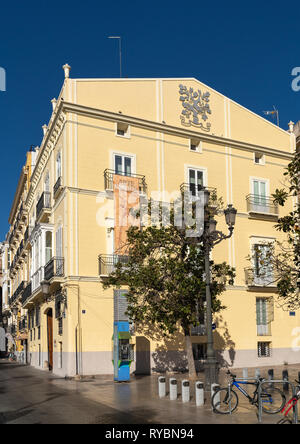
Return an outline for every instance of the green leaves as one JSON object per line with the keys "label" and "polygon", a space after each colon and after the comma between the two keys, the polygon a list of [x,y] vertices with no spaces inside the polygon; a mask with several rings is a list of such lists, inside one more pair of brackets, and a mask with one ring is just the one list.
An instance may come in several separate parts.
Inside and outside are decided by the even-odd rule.
{"label": "green leaves", "polygon": [[[202,244],[191,245],[182,230],[171,225],[165,227],[161,226],[157,227],[150,226],[141,230],[136,227],[128,228],[128,243],[127,247],[129,260],[126,264],[119,264],[104,284],[104,288],[126,286],[128,290],[128,314],[133,322],[140,324],[146,323],[154,325],[160,329],[163,335],[173,335],[178,329],[178,323],[185,332],[189,330],[190,326],[198,323],[200,314],[204,312],[205,289],[204,249]],[[217,264],[212,263],[211,271],[212,276],[211,289],[213,311],[219,311],[224,309],[218,297],[225,289],[228,282],[232,283],[235,276],[235,271],[225,263]]]}

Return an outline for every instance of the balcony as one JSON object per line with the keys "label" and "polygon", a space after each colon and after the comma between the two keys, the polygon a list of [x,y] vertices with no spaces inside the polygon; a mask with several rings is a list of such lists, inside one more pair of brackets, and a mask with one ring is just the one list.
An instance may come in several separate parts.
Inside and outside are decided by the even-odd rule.
{"label": "balcony", "polygon": [[182,195],[187,196],[189,199],[194,200],[192,199],[198,197],[200,192],[206,190],[210,191],[210,196],[209,205],[213,207],[217,205],[217,192],[216,188],[206,187],[202,185],[198,184],[188,183],[182,183],[180,186],[180,191]]}
{"label": "balcony", "polygon": [[114,187],[113,186],[113,179],[115,175],[116,175],[133,178],[137,178],[138,180],[139,188],[139,192],[145,194],[146,194],[147,190],[146,179],[145,181],[145,176],[131,173],[132,174],[123,174],[117,173],[113,170],[106,169],[104,172],[104,184],[105,190],[109,191],[113,191]]}
{"label": "balcony", "polygon": [[245,281],[248,288],[250,290],[252,289],[256,291],[261,290],[270,291],[274,291],[274,288],[276,288],[276,278],[274,274],[275,273],[270,272],[260,275],[256,273],[255,269],[251,268],[245,268]]}
{"label": "balcony", "polygon": [[58,197],[63,188],[62,181],[62,177],[59,177],[56,182],[53,188],[53,195],[55,199]]}
{"label": "balcony", "polygon": [[102,277],[108,277],[110,274],[114,272],[118,263],[123,264],[127,264],[129,259],[129,256],[121,255],[99,255],[98,259],[99,271],[99,276]]}
{"label": "balcony", "polygon": [[32,293],[34,292],[40,287],[40,283],[44,280],[44,268],[42,265],[32,276]]}
{"label": "balcony", "polygon": [[45,265],[44,270],[44,277],[47,281],[55,277],[63,277],[64,275],[64,258],[60,257],[54,257]]}
{"label": "balcony", "polygon": [[201,325],[193,326],[191,328],[191,336],[205,336],[207,333],[206,325],[200,324]]}
{"label": "balcony", "polygon": [[32,283],[30,282],[25,288],[22,295],[22,303],[23,307],[26,302],[30,297],[32,293]]}
{"label": "balcony", "polygon": [[20,332],[26,330],[27,328],[27,317],[22,317],[18,324],[19,330]]}
{"label": "balcony", "polygon": [[11,298],[10,299],[10,305],[11,305],[17,300],[19,296],[23,291],[26,283],[24,282],[26,281],[22,281],[21,283],[13,294]]}
{"label": "balcony", "polygon": [[31,233],[33,229],[33,227],[32,226],[28,226],[26,229],[25,233],[24,234],[24,248],[27,248],[28,247],[28,243]]}
{"label": "balcony", "polygon": [[50,214],[51,210],[51,193],[49,192],[43,192],[36,206],[36,218],[38,222],[45,222]]}
{"label": "balcony", "polygon": [[247,209],[249,216],[257,218],[261,217],[266,218],[277,219],[279,213],[278,209],[278,205],[273,202],[273,200],[267,197],[250,194],[246,196],[247,205]]}

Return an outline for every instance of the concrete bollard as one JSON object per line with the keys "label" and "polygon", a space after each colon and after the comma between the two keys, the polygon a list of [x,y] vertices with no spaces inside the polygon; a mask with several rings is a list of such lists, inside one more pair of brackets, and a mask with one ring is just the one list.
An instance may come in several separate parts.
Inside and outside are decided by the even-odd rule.
{"label": "concrete bollard", "polygon": [[255,369],[255,378],[258,378],[256,379],[260,378],[261,374],[260,369],[256,368],[258,369]]}
{"label": "concrete bollard", "polygon": [[[283,370],[282,373],[282,377],[283,381],[289,381],[288,370]],[[283,385],[283,390],[285,391],[289,391],[289,383],[285,382]]]}
{"label": "concrete bollard", "polygon": [[169,382],[169,386],[170,400],[176,400],[177,398],[177,380],[174,378],[170,378]]}
{"label": "concrete bollard", "polygon": [[182,383],[182,402],[185,403],[190,401],[190,384],[188,380],[183,380]]}
{"label": "concrete bollard", "polygon": [[197,381],[195,384],[195,390],[196,406],[203,406],[204,404],[204,383]]}
{"label": "concrete bollard", "polygon": [[[246,379],[247,381],[248,377],[248,368],[243,368],[243,379]],[[247,393],[247,385],[246,386],[245,384],[244,389]]]}
{"label": "concrete bollard", "polygon": [[161,375],[158,379],[158,384],[159,398],[162,398],[166,396],[166,378],[162,376]]}
{"label": "concrete bollard", "polygon": [[[211,386],[211,399],[215,393],[219,391],[220,387],[220,385],[215,383],[214,382]],[[214,404],[220,403],[220,394],[218,395],[216,395],[214,399]]]}

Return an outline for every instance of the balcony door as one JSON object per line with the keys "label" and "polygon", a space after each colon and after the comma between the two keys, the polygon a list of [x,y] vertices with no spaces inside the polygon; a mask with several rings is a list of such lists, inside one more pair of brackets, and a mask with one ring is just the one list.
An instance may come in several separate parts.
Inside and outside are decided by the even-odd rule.
{"label": "balcony door", "polygon": [[252,184],[253,200],[253,209],[254,211],[265,212],[263,213],[268,212],[267,203],[267,181],[263,180],[254,179]]}
{"label": "balcony door", "polygon": [[205,171],[192,168],[189,168],[188,173],[189,186],[189,190],[193,197],[194,196],[198,196],[204,185],[204,172]]}
{"label": "balcony door", "polygon": [[129,176],[131,176],[132,172],[132,166],[133,168],[132,162],[132,158],[128,156],[122,155],[114,155],[114,166],[115,174]]}

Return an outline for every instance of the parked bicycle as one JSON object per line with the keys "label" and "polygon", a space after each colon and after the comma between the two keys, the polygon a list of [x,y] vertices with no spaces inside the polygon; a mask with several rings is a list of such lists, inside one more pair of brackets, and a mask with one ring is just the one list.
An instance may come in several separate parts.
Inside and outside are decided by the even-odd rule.
{"label": "parked bicycle", "polygon": [[290,417],[290,412],[294,412],[294,410],[300,398],[300,381],[296,380],[295,381],[298,385],[298,391],[284,406],[281,411],[281,412],[284,416],[285,417],[281,419],[276,423],[279,424],[293,424],[293,420]]}
{"label": "parked bicycle", "polygon": [[[247,398],[250,403],[258,408],[259,406],[259,387],[262,382],[267,380],[259,378],[252,382],[250,381],[235,380],[237,376],[228,371],[227,374],[231,378],[229,386],[225,388],[221,388],[215,392],[212,398],[212,405],[214,412],[222,414],[229,414],[233,412],[237,409],[239,401],[238,395],[232,388],[236,388]],[[266,413],[271,414],[275,414],[281,411],[286,402],[285,394],[277,388],[271,386],[262,389],[260,394],[262,405],[262,410]],[[251,397],[240,385],[254,386],[255,390]]]}

